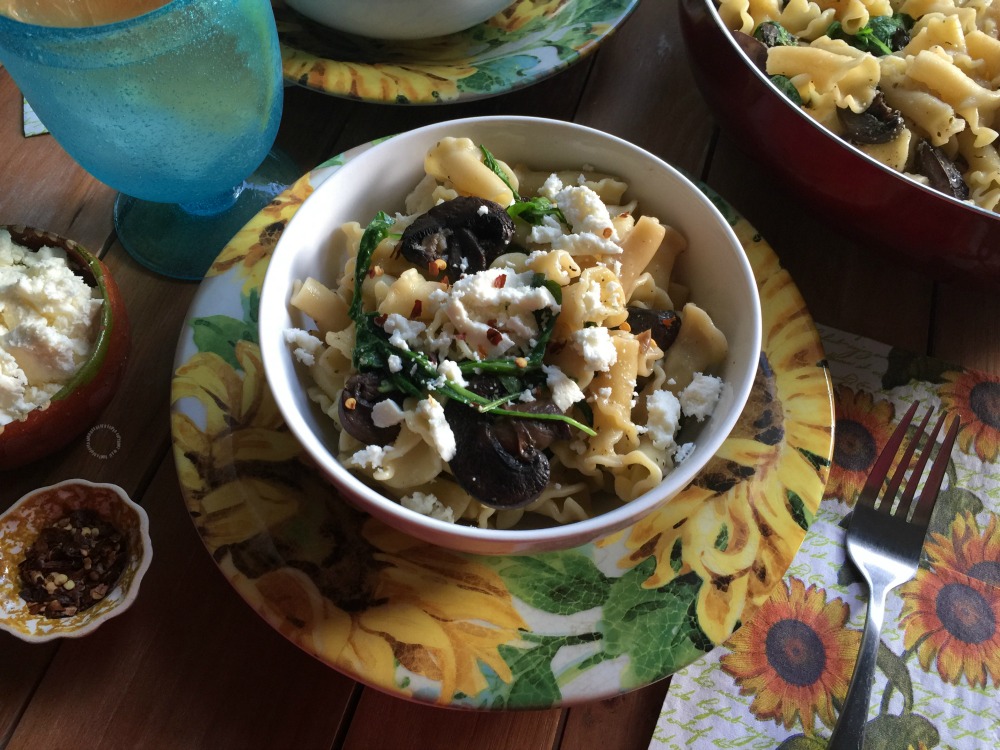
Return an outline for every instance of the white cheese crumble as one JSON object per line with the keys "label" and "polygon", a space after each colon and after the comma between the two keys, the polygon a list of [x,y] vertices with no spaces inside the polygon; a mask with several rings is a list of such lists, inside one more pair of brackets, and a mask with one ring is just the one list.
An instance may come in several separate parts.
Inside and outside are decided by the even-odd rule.
{"label": "white cheese crumble", "polygon": [[694,417],[700,422],[711,415],[721,395],[723,384],[722,380],[717,377],[696,372],[691,383],[680,392],[679,399],[682,412],[685,416]]}
{"label": "white cheese crumble", "polygon": [[590,326],[573,332],[572,337],[573,346],[582,356],[587,367],[593,370],[603,372],[609,370],[617,361],[617,350],[608,328],[600,326]]}
{"label": "white cheese crumble", "polygon": [[678,430],[681,416],[681,406],[677,397],[668,390],[657,390],[647,396],[646,403],[648,416],[646,426],[646,433],[651,440],[654,447],[663,450],[672,455],[676,449],[675,437]]}
{"label": "white cheese crumble", "polygon": [[389,342],[398,349],[410,350],[409,342],[414,342],[426,328],[425,324],[419,321],[411,320],[397,313],[390,313],[386,318],[383,324],[383,329],[390,335]]}
{"label": "white cheese crumble", "polygon": [[98,316],[102,303],[98,292],[70,269],[65,251],[47,247],[35,252],[14,243],[8,231],[2,230],[0,234],[0,426],[26,418],[31,411],[46,406],[52,397],[76,372],[90,354],[95,340]]}
{"label": "white cheese crumble", "polygon": [[375,426],[379,428],[387,428],[401,423],[404,419],[405,413],[401,407],[396,402],[391,399],[385,399],[376,403],[372,409],[372,421]]}
{"label": "white cheese crumble", "polygon": [[565,186],[556,174],[551,174],[543,184],[539,194],[550,199],[560,209],[570,228],[566,233],[555,219],[547,216],[542,225],[534,227],[528,237],[531,242],[539,244],[551,244],[554,249],[566,250],[572,255],[617,255],[622,253],[618,235],[608,208],[593,189],[585,185]]}
{"label": "white cheese crumble", "polygon": [[432,396],[428,396],[417,404],[416,411],[416,416],[424,428],[423,433],[441,457],[443,461],[447,462],[453,459],[457,449],[455,437],[446,419],[443,406]]}
{"label": "white cheese crumble", "polygon": [[381,468],[388,451],[387,449],[377,445],[369,445],[353,454],[350,460],[351,464],[364,468],[369,465],[372,469]]}
{"label": "white cheese crumble", "polygon": [[585,399],[585,395],[576,382],[571,379],[560,369],[553,365],[542,365],[542,369],[546,376],[546,382],[551,392],[553,402],[560,411],[565,412],[575,403]]}
{"label": "white cheese crumble", "polygon": [[493,268],[464,276],[453,284],[450,291],[434,290],[429,299],[443,309],[456,334],[470,351],[480,356],[489,357],[500,356],[512,350],[524,350],[527,342],[538,334],[534,312],[547,308],[557,313],[561,307],[545,286],[532,286],[534,272],[515,273],[509,269]]}
{"label": "white cheese crumble", "polygon": [[283,333],[286,342],[291,345],[293,356],[303,364],[309,367],[314,365],[317,357],[322,351],[323,343],[316,337],[304,330],[297,328],[288,328]]}
{"label": "white cheese crumble", "polygon": [[388,368],[391,373],[399,373],[402,369],[402,360],[400,356],[395,354],[390,354],[387,360]]}
{"label": "white cheese crumble", "polygon": [[400,503],[403,507],[429,517],[452,523],[456,521],[453,509],[445,505],[433,494],[416,491],[400,498]]}
{"label": "white cheese crumble", "polygon": [[467,382],[464,377],[458,363],[453,360],[445,359],[438,365],[437,370],[440,375],[447,380],[459,386],[466,386]]}

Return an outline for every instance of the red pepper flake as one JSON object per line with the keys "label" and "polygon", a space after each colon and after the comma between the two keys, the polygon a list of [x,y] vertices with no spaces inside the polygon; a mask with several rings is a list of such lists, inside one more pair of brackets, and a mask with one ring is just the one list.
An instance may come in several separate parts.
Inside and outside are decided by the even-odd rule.
{"label": "red pepper flake", "polygon": [[18,567],[22,586],[19,593],[32,614],[55,618],[72,616],[92,606],[102,599],[114,588],[126,565],[128,554],[127,538],[116,528],[91,509],[77,509],[43,529]]}
{"label": "red pepper flake", "polygon": [[383,315],[378,315],[374,317],[373,321],[376,325],[383,328],[387,320],[387,315],[381,314]]}
{"label": "red pepper flake", "polygon": [[370,269],[368,274],[370,278],[374,278],[382,276],[384,273],[384,269],[378,265],[373,265]]}
{"label": "red pepper flake", "polygon": [[410,313],[410,319],[416,319],[420,317],[422,310],[422,301],[419,299],[415,299],[412,309]]}
{"label": "red pepper flake", "polygon": [[495,288],[502,288],[505,286],[507,279],[507,274],[500,274],[494,279],[493,286]]}
{"label": "red pepper flake", "polygon": [[499,344],[502,340],[503,336],[501,332],[494,327],[490,327],[487,331],[486,335],[488,340],[491,344],[495,346]]}
{"label": "red pepper flake", "polygon": [[602,233],[604,238],[607,239],[611,237],[613,232],[612,228],[608,227],[606,227],[603,231]]}

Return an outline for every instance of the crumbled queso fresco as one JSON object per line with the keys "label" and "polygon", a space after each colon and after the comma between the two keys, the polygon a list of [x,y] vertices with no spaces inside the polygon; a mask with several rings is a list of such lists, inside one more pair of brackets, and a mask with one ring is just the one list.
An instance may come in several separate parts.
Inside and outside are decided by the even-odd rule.
{"label": "crumbled queso fresco", "polygon": [[6,424],[24,419],[32,411],[47,405],[52,396],[71,378],[90,354],[95,339],[98,314],[102,303],[95,290],[69,268],[64,250],[47,247],[35,252],[14,243],[8,231],[0,229],[0,430]]}

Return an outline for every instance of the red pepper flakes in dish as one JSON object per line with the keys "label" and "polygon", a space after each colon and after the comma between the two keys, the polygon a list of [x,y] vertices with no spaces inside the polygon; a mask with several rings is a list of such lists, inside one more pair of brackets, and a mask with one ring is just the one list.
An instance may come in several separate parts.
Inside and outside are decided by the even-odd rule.
{"label": "red pepper flakes in dish", "polygon": [[92,606],[105,597],[115,586],[128,560],[128,543],[126,537],[113,525],[91,509],[77,509],[43,529],[19,565],[19,570],[22,587],[19,593],[31,613],[54,618],[70,617]]}

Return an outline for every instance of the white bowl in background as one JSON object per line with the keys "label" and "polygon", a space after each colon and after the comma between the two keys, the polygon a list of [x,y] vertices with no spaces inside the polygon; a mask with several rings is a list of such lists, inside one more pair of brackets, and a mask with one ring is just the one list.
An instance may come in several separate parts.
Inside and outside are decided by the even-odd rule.
{"label": "white bowl in background", "polygon": [[428,2],[417,0],[286,0],[289,6],[312,20],[339,31],[372,38],[399,40],[410,40],[440,36],[464,30],[487,20],[511,4],[512,0],[435,0]]}
{"label": "white bowl in background", "polygon": [[[463,551],[485,554],[519,553],[572,548],[631,525],[684,489],[717,451],[735,425],[749,395],[757,369],[761,342],[761,310],[754,275],[741,245],[724,217],[698,188],[674,168],[648,152],[617,137],[573,123],[528,117],[496,116],[439,122],[387,139],[350,160],[317,188],[287,225],[275,249],[262,288],[259,319],[260,346],[267,378],[287,425],[322,472],[348,501],[394,527],[431,543]],[[651,215],[679,230],[688,239],[688,249],[677,260],[675,275],[690,287],[692,300],[707,311],[729,340],[729,353],[720,373],[726,387],[713,415],[683,437],[696,443],[692,454],[672,470],[656,488],[625,504],[619,504],[585,521],[543,528],[486,529],[443,522],[407,509],[364,483],[340,463],[327,446],[336,444],[336,425],[307,397],[308,375],[296,362],[282,333],[289,327],[309,327],[288,304],[294,281],[311,276],[332,286],[325,263],[333,231],[349,220],[366,225],[378,211],[402,211],[405,196],[423,176],[424,154],[444,136],[463,136],[483,144],[507,164],[523,163],[538,170],[578,169],[585,165],[619,177],[630,185],[626,197],[638,199],[639,213]]]}

